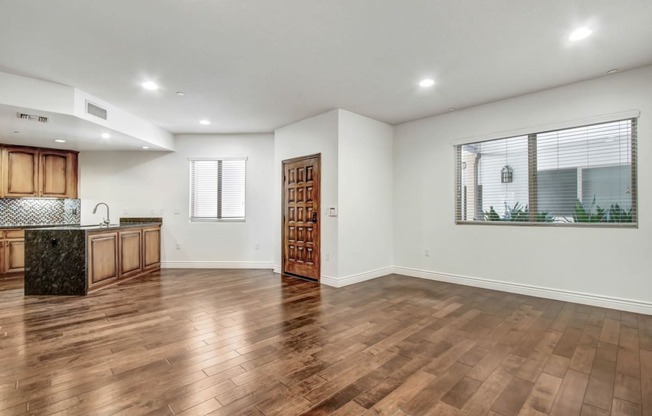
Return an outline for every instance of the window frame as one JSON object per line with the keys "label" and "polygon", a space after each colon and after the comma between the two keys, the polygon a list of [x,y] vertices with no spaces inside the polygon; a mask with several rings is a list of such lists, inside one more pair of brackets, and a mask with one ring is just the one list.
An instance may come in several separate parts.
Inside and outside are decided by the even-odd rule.
{"label": "window frame", "polygon": [[[189,183],[188,196],[189,217],[188,219],[190,223],[208,223],[231,222],[246,222],[247,216],[246,206],[247,194],[247,165],[248,157],[190,157],[188,160],[188,170],[189,174],[188,183]],[[220,182],[220,175],[218,171],[217,216],[218,217],[193,217],[193,161],[211,161],[218,162],[218,166],[222,161],[244,161],[244,216],[235,218],[221,218],[221,212],[222,196],[221,194],[222,186]]]}
{"label": "window frame", "polygon": [[[464,225],[521,226],[613,228],[638,228],[639,219],[638,198],[637,152],[638,120],[641,112],[635,111],[630,111],[607,116],[601,116],[589,120],[560,123],[558,125],[542,126],[538,128],[522,129],[515,132],[496,134],[485,138],[463,139],[453,143],[455,176],[454,195],[454,224]],[[537,135],[570,129],[610,123],[629,120],[631,124],[630,146],[631,158],[631,203],[632,222],[540,222],[536,221],[538,198],[537,165]],[[488,142],[507,139],[519,136],[528,136],[528,195],[529,221],[495,221],[462,219],[463,204],[462,179],[462,146],[470,144]]]}

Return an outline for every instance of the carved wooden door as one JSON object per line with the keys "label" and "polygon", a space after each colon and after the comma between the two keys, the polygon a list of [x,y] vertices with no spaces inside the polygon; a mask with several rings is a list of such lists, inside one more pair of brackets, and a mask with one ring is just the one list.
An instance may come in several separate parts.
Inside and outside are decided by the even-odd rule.
{"label": "carved wooden door", "polygon": [[283,220],[282,253],[282,272],[316,280],[320,280],[320,155],[314,155],[283,161]]}

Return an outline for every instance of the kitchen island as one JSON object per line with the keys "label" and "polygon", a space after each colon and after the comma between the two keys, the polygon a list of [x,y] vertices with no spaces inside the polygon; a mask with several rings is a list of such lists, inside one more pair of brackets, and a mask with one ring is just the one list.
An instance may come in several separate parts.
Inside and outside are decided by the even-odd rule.
{"label": "kitchen island", "polygon": [[25,257],[24,290],[25,295],[60,295],[83,296],[103,287],[159,270],[160,266],[160,242],[161,220],[157,218],[134,222],[124,222],[109,226],[91,225],[84,226],[78,225],[30,229],[25,231]]}

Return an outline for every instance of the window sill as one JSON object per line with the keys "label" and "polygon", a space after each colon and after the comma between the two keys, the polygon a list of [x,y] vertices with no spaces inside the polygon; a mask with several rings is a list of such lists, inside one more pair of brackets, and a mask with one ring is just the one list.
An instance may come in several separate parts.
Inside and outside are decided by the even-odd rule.
{"label": "window sill", "polygon": [[191,223],[218,223],[222,222],[231,223],[242,223],[246,222],[246,218],[225,218],[221,219],[213,218],[203,218],[201,219],[193,218],[188,221]]}
{"label": "window sill", "polygon": [[454,224],[459,225],[504,226],[516,226],[553,227],[589,228],[602,228],[606,229],[621,228],[638,229],[638,223],[574,223],[552,222],[531,222],[509,221],[470,221],[456,220]]}

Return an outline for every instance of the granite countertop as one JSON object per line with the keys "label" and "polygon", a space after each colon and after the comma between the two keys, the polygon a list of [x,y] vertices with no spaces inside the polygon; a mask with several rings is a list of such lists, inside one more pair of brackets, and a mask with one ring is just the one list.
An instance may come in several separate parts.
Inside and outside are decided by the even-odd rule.
{"label": "granite countertop", "polygon": [[162,224],[158,221],[145,221],[141,222],[132,222],[117,224],[111,224],[107,226],[96,224],[83,225],[73,224],[35,228],[31,228],[35,230],[64,231],[96,231],[113,230],[129,228],[133,228],[147,226],[157,226]]}
{"label": "granite countertop", "polygon": [[153,225],[162,225],[162,217],[120,217],[120,224],[111,224],[108,226],[102,226],[98,224],[91,224],[81,225],[76,223],[62,224],[34,224],[0,225],[0,229],[10,230],[13,229],[40,229],[73,230],[96,231],[108,229],[114,229],[138,227]]}
{"label": "granite countertop", "polygon": [[0,225],[0,229],[6,230],[11,229],[28,229],[43,228],[64,227],[79,226],[79,224],[24,224],[20,225]]}

